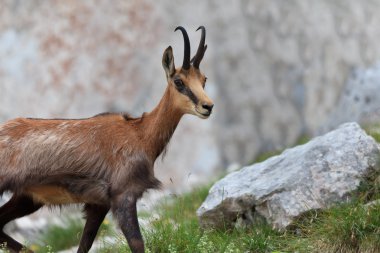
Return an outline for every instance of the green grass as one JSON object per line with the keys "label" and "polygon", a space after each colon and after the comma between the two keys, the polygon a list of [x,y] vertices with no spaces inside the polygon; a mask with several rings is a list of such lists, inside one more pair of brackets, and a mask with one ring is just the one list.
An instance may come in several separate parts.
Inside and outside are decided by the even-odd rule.
{"label": "green grass", "polygon": [[[236,253],[251,252],[263,253],[296,252],[380,252],[380,205],[369,207],[363,206],[365,202],[380,198],[379,185],[376,181],[378,174],[373,183],[362,184],[350,203],[345,203],[323,211],[313,211],[300,218],[289,230],[282,232],[274,231],[268,224],[263,223],[243,229],[219,230],[209,230],[205,231],[200,228],[195,212],[207,195],[209,186],[199,188],[190,193],[168,199],[158,206],[159,218],[152,220],[150,226],[143,228],[143,232],[148,252],[156,253],[193,252],[205,253],[214,252],[232,252]],[[79,239],[83,224],[77,220],[65,228],[53,226],[46,234],[45,242],[53,248],[52,252],[75,245]],[[115,231],[113,235],[117,238],[117,242],[112,244],[105,242],[103,247],[100,251],[101,253],[130,252],[123,236]],[[142,213],[139,218],[149,219],[148,213]]]}
{"label": "green grass", "polygon": [[[53,225],[49,227],[41,237],[41,242],[40,246],[36,245],[32,245],[31,247],[36,249],[37,252],[45,253],[51,251],[55,252],[59,250],[67,249],[74,246],[78,244],[84,224],[82,220],[73,218],[65,218],[63,222],[65,225]],[[49,247],[43,246],[41,245],[49,245]]]}
{"label": "green grass", "polygon": [[[268,224],[263,223],[243,229],[221,230],[211,230],[205,231],[200,229],[195,212],[207,195],[209,187],[201,187],[190,193],[168,200],[159,207],[160,218],[151,222],[151,227],[143,229],[147,251],[156,253],[193,252],[205,253],[214,252],[232,252],[236,253],[251,252],[263,253],[270,252],[371,252],[380,252],[380,205],[370,207],[366,207],[362,204],[367,200],[365,192],[359,192],[352,202],[339,205],[323,211],[313,211],[299,219],[289,230],[282,232],[274,231]],[[126,243],[122,236],[118,235],[118,243],[111,245],[105,245],[101,252],[130,252]],[[380,195],[372,195],[372,199],[377,199]]]}
{"label": "green grass", "polygon": [[363,127],[367,134],[371,136],[379,143],[380,143],[380,123],[376,124],[374,124],[363,126]]}
{"label": "green grass", "polygon": [[[82,233],[84,226],[84,220],[79,218],[65,217],[63,220],[63,225],[53,225],[49,226],[45,232],[41,236],[38,243],[32,244],[28,247],[38,253],[44,253],[55,252],[73,247],[79,244]],[[107,217],[102,224],[99,230],[98,236],[103,236],[111,233],[112,227]]]}
{"label": "green grass", "polygon": [[321,217],[307,229],[306,234],[311,240],[314,245],[320,249],[324,249],[324,252],[380,252],[380,206],[367,207],[359,203],[344,204],[331,208],[320,214]]}

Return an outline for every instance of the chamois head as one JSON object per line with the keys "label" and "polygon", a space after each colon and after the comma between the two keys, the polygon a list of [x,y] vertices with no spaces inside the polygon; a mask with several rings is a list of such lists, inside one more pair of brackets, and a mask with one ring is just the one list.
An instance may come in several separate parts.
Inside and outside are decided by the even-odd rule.
{"label": "chamois head", "polygon": [[173,54],[171,46],[166,49],[163,55],[162,63],[165,71],[168,83],[168,88],[172,90],[174,94],[176,94],[174,101],[174,106],[178,107],[184,113],[192,114],[204,119],[209,117],[212,111],[213,106],[213,102],[207,95],[204,90],[207,77],[199,70],[199,65],[207,48],[205,44],[205,28],[201,25],[197,30],[201,29],[202,33],[200,43],[196,54],[190,61],[190,42],[186,31],[183,27],[179,26],[174,31],[180,30],[182,32],[184,40],[184,54],[183,63],[181,68],[175,68]]}

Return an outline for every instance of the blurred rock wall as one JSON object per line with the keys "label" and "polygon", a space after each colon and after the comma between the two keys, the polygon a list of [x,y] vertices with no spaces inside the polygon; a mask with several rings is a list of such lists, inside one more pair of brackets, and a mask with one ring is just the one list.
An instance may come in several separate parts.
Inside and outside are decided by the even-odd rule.
{"label": "blurred rock wall", "polygon": [[111,1],[0,0],[0,121],[20,116],[41,117],[86,117],[104,111],[128,111],[135,115],[151,110],[159,100],[165,89],[166,81],[161,65],[161,55],[168,45],[173,45],[177,67],[182,63],[183,42],[181,34],[172,32],[178,24],[187,27],[192,43],[192,53],[196,50],[200,35],[195,29],[201,24],[206,26],[208,50],[201,67],[208,77],[207,91],[215,101],[215,114],[206,122],[189,115],[184,118],[174,136],[165,159],[157,164],[157,175],[170,187],[185,187],[199,181],[207,181],[216,170],[221,170],[234,161],[244,164],[250,161],[260,152],[290,145],[301,135],[314,133],[326,121],[337,102],[347,78],[354,68],[369,66],[380,58],[380,28],[380,1],[335,0],[306,1],[302,0],[286,1],[242,0],[238,1],[216,0],[205,1],[165,0],[161,1],[145,0]]}
{"label": "blurred rock wall", "polygon": [[355,121],[360,123],[367,128],[366,131],[371,131],[374,127],[379,126],[380,118],[380,62],[378,62],[370,68],[362,69],[356,69],[352,74],[345,85],[344,89],[341,93],[340,97],[337,103],[326,122],[320,127],[319,132],[325,132],[335,128],[341,123],[349,121]]}

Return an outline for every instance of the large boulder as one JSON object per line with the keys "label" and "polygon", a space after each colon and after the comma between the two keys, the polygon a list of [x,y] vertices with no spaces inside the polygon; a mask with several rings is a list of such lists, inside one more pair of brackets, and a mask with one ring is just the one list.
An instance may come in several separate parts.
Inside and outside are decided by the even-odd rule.
{"label": "large boulder", "polygon": [[350,194],[359,186],[365,175],[376,169],[379,156],[379,146],[374,139],[366,134],[357,123],[346,123],[335,130],[312,140],[306,144],[286,150],[280,155],[271,158],[263,162],[249,166],[228,175],[212,187],[207,198],[198,210],[197,214],[203,227],[217,227],[230,226],[240,221],[249,223],[254,221],[256,217],[263,217],[276,228],[283,229],[290,225],[294,219],[307,212],[314,209],[322,209],[328,207],[334,203],[346,201],[350,198]]}

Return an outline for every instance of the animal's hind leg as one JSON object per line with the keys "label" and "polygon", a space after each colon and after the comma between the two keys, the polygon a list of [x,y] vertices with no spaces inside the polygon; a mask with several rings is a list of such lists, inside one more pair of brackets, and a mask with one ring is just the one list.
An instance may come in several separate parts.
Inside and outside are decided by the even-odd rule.
{"label": "animal's hind leg", "polygon": [[145,249],[143,239],[140,230],[137,215],[136,203],[137,199],[133,194],[125,193],[115,197],[112,201],[112,209],[114,216],[117,220],[122,231],[126,238],[129,245],[131,249],[132,253],[144,253]]}
{"label": "animal's hind leg", "polygon": [[24,247],[24,246],[3,232],[3,227],[9,222],[17,218],[19,218],[32,213],[39,209],[43,205],[39,203],[35,203],[32,198],[24,195],[14,195],[9,201],[0,208],[0,244],[6,244],[7,248],[12,252],[20,252]]}
{"label": "animal's hind leg", "polygon": [[90,250],[99,228],[110,208],[107,206],[88,204],[86,204],[85,208],[86,218],[87,218],[85,226],[80,243],[77,253],[86,253]]}

